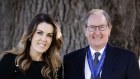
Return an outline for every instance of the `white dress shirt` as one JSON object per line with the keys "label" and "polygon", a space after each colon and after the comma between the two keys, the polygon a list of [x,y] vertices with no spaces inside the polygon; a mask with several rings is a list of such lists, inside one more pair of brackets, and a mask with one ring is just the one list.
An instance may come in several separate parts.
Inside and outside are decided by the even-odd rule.
{"label": "white dress shirt", "polygon": [[140,56],[139,58],[139,70],[140,68]]}
{"label": "white dress shirt", "polygon": [[[90,79],[91,75],[91,73],[88,63],[87,59],[87,55],[86,54],[85,61],[85,79]],[[94,55],[95,52],[99,52],[100,54],[98,58],[99,60],[99,62],[104,51],[105,47],[98,51],[93,50],[90,46],[90,48],[93,58],[92,56],[93,60],[95,56]],[[100,75],[101,77],[101,73],[100,71]]]}

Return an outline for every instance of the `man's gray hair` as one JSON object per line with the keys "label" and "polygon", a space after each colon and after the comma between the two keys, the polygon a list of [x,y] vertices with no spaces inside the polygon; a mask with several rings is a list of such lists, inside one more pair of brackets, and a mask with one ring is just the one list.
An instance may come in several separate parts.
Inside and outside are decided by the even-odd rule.
{"label": "man's gray hair", "polygon": [[88,19],[90,16],[91,15],[98,15],[103,14],[105,17],[107,21],[109,27],[112,27],[111,20],[107,12],[101,9],[92,9],[92,10],[88,12],[85,18],[85,22],[84,26],[88,25],[87,24]]}

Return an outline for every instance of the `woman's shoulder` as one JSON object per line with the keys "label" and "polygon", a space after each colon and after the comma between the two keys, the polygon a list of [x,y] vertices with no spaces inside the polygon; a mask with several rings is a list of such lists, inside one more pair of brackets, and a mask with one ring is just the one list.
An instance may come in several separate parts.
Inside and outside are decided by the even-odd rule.
{"label": "woman's shoulder", "polygon": [[0,62],[0,75],[1,73],[0,78],[5,79],[14,79],[12,77],[14,76],[12,75],[16,73],[14,73],[15,71],[15,57],[17,56],[11,53],[4,52],[3,56]]}
{"label": "woman's shoulder", "polygon": [[2,60],[7,61],[11,61],[16,58],[16,55],[12,53],[8,53],[10,52],[6,53],[8,52],[5,53],[0,55],[2,55],[1,58],[1,62]]}

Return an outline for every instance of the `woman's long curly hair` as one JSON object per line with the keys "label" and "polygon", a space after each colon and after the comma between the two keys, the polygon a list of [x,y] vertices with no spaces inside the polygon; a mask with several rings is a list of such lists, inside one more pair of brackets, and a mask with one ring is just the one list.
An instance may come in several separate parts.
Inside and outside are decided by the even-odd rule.
{"label": "woman's long curly hair", "polygon": [[32,62],[32,60],[29,54],[31,43],[30,39],[31,39],[36,30],[39,23],[45,22],[52,25],[53,27],[53,33],[52,42],[50,46],[46,52],[47,53],[43,53],[42,57],[44,62],[44,66],[42,67],[41,74],[42,74],[44,78],[51,79],[52,79],[52,75],[54,79],[55,76],[56,78],[58,68],[61,66],[60,54],[59,53],[62,46],[62,39],[61,35],[62,36],[59,25],[56,22],[53,18],[46,14],[42,13],[41,13],[37,15],[33,18],[33,19],[29,25],[29,26],[25,32],[24,33],[20,41],[16,47],[11,50],[11,52],[18,54],[17,55],[17,56],[15,60],[15,64],[17,65],[20,70],[20,71],[25,72],[30,66]]}

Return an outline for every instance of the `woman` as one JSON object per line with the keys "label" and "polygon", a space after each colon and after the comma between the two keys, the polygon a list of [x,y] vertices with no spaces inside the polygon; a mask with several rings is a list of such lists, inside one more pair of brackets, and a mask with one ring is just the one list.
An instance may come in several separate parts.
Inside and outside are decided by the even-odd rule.
{"label": "woman", "polygon": [[20,41],[17,46],[10,51],[9,52],[11,53],[5,54],[0,63],[0,79],[61,79],[61,74],[57,74],[62,72],[59,71],[61,71],[60,66],[61,68],[61,63],[59,53],[62,46],[62,42],[60,29],[59,29],[58,25],[55,20],[48,15],[43,13],[41,13],[34,17],[34,18],[29,25],[28,29],[25,32],[22,37]]}

